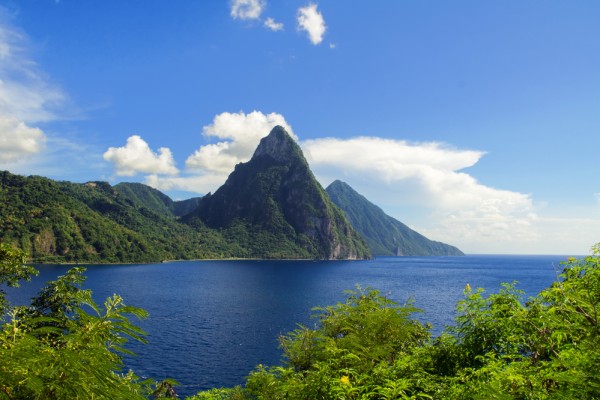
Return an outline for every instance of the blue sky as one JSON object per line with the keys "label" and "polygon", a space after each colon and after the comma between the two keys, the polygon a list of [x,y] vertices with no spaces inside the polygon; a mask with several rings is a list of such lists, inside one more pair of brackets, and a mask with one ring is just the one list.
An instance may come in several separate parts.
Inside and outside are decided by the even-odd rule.
{"label": "blue sky", "polygon": [[300,143],[319,181],[325,186],[335,179],[344,180],[392,216],[433,239],[449,242],[469,253],[585,254],[600,238],[600,186],[597,179],[600,126],[600,5],[598,1],[367,1],[325,0],[312,2],[291,0],[165,1],[8,0],[0,2],[0,168],[25,175],[34,174],[78,182],[93,180],[145,182],[179,199],[215,191],[236,163],[248,160],[258,142],[275,124],[284,124]]}

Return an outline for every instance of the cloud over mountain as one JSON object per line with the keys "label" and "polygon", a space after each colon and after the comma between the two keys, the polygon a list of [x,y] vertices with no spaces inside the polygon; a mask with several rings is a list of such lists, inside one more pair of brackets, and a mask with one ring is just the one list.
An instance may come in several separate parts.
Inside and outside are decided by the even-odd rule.
{"label": "cloud over mountain", "polygon": [[41,150],[46,140],[44,133],[40,129],[27,126],[25,123],[15,118],[0,114],[0,163],[17,161],[26,155],[37,153]]}
{"label": "cloud over mountain", "polygon": [[179,172],[175,165],[170,149],[162,147],[158,149],[158,154],[152,151],[147,143],[139,135],[133,135],[128,138],[125,146],[121,147],[110,147],[103,155],[104,159],[115,164],[116,174],[120,176],[133,176],[139,173],[175,175]]}
{"label": "cloud over mountain", "polygon": [[[354,186],[369,194],[369,198],[374,202],[395,209],[427,209],[431,219],[435,222],[430,230],[425,227],[418,227],[420,232],[438,240],[449,241],[468,248],[470,242],[495,241],[504,245],[511,242],[537,239],[535,224],[537,218],[530,195],[512,191],[493,188],[479,182],[472,176],[462,170],[477,164],[485,153],[480,151],[458,149],[436,142],[417,143],[373,137],[360,137],[348,139],[327,138],[304,141],[302,145],[315,172],[323,181],[328,182],[341,177],[347,179]],[[402,215],[395,215],[399,219],[403,219]]]}
{"label": "cloud over mountain", "polygon": [[206,138],[218,138],[218,143],[203,145],[187,158],[186,164],[188,168],[220,173],[229,173],[237,163],[247,161],[251,156],[260,140],[277,125],[281,125],[293,136],[293,130],[282,115],[275,113],[264,114],[257,110],[247,114],[242,112],[236,113],[225,112],[215,116],[212,124],[203,127],[203,133]]}

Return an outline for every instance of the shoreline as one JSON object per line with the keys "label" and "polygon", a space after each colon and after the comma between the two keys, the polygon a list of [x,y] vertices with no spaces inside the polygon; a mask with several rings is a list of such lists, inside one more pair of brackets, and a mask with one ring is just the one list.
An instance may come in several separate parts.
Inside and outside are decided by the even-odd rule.
{"label": "shoreline", "polygon": [[114,265],[139,265],[162,264],[166,264],[180,262],[219,261],[313,261],[317,262],[328,261],[366,261],[374,259],[375,257],[367,259],[324,259],[302,258],[283,258],[279,259],[271,258],[213,258],[191,259],[177,259],[156,261],[126,262],[87,262],[83,261],[79,262],[44,262],[28,261],[26,265],[42,266],[45,265],[61,265],[84,266],[88,265],[91,266]]}

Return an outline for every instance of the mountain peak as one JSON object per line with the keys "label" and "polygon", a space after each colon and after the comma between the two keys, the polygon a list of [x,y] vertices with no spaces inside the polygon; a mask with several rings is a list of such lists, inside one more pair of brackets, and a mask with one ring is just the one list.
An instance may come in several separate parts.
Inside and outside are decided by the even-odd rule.
{"label": "mountain peak", "polygon": [[303,155],[298,145],[285,129],[282,126],[276,125],[266,137],[262,138],[259,145],[255,151],[253,157],[268,156],[279,162],[284,163],[290,161],[291,159]]}
{"label": "mountain peak", "polygon": [[350,225],[340,209],[333,204],[324,190],[315,178],[299,146],[283,127],[277,125],[260,143],[253,156],[248,162],[238,164],[225,183],[213,195],[203,197],[196,210],[184,217],[183,221],[192,224],[197,220],[211,228],[217,229],[227,237],[236,237],[245,257],[256,258],[297,258],[342,259],[370,258],[370,252],[365,241]]}

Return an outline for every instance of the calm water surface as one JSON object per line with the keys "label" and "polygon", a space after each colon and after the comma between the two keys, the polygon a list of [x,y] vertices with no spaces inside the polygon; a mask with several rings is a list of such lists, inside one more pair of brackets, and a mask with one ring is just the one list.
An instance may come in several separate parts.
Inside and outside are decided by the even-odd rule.
{"label": "calm water surface", "polygon": [[[144,308],[150,313],[150,318],[138,323],[148,334],[149,345],[132,344],[130,348],[138,355],[126,359],[127,368],[133,369],[138,375],[158,379],[173,377],[182,384],[178,392],[182,397],[207,388],[242,384],[245,376],[259,363],[271,365],[281,362],[281,353],[277,346],[278,336],[296,328],[297,323],[311,326],[315,322],[310,317],[312,307],[330,305],[344,300],[344,290],[353,289],[357,285],[374,287],[401,304],[414,297],[416,306],[424,310],[419,319],[433,324],[433,334],[439,334],[444,326],[452,323],[455,304],[460,299],[466,283],[495,293],[502,282],[519,281],[518,287],[532,297],[556,279],[563,256],[485,256],[380,258],[368,261],[341,261],[323,262],[301,261],[191,261],[157,264],[90,266],[86,272],[87,280],[85,287],[91,289],[97,302],[101,303],[114,292],[124,297],[126,304]],[[45,282],[63,274],[69,266],[41,266],[41,273],[35,280],[9,292],[9,297],[14,303],[25,304]]]}

